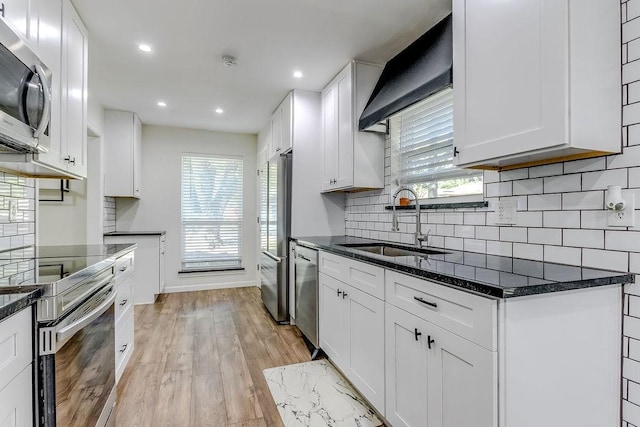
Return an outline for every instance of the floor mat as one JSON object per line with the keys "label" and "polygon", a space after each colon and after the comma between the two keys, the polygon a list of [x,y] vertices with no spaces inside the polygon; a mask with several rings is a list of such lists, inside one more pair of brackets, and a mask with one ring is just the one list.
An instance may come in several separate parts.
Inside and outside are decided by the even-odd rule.
{"label": "floor mat", "polygon": [[263,372],[285,427],[298,427],[302,426],[317,427],[331,426],[336,427],[377,427],[383,424],[365,401],[330,363],[326,359],[302,363],[263,370]]}

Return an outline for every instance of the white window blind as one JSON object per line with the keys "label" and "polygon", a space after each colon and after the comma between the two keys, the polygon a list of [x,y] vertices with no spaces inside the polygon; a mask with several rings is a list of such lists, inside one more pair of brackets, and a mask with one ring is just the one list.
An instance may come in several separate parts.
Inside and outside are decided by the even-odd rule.
{"label": "white window blind", "polygon": [[182,158],[182,192],[181,209],[182,231],[182,270],[190,271],[240,268],[242,264],[243,179],[243,161],[241,157],[216,156],[201,154],[185,154]]}
{"label": "white window blind", "polygon": [[390,134],[392,146],[395,150],[396,164],[396,176],[401,186],[409,186],[419,190],[419,197],[424,198],[459,196],[482,193],[482,172],[458,168],[453,165],[453,89],[445,89],[391,117],[390,122]]}

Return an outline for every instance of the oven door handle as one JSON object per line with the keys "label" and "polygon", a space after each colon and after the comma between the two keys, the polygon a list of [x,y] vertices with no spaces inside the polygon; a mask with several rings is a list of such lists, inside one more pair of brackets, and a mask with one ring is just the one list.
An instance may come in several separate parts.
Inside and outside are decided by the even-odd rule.
{"label": "oven door handle", "polygon": [[51,89],[48,82],[46,74],[42,66],[36,63],[34,67],[36,72],[39,76],[42,86],[44,101],[43,111],[41,120],[34,132],[34,137],[37,138],[43,134],[47,127],[51,119],[50,115],[51,103]]}
{"label": "oven door handle", "polygon": [[72,336],[77,332],[91,323],[105,312],[114,302],[116,298],[116,293],[112,286],[111,291],[112,295],[94,310],[71,324],[57,331],[56,336],[56,341],[60,342]]}

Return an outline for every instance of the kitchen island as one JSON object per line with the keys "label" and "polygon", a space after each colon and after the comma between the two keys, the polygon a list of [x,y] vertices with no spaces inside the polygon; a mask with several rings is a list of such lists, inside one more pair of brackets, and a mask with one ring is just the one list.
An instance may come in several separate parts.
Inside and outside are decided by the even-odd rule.
{"label": "kitchen island", "polygon": [[[633,274],[437,248],[424,248],[422,253],[410,246],[361,238],[339,237],[300,237],[294,240],[296,244],[319,250],[319,304],[320,346],[331,360],[392,426],[436,426],[449,425],[500,426],[592,426],[619,425],[622,318],[622,284],[635,282]],[[371,253],[376,250],[397,256]]]}

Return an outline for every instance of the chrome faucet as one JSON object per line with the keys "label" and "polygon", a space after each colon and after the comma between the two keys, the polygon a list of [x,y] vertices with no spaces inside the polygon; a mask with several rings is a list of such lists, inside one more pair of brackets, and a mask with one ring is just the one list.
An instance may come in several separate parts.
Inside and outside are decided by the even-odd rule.
{"label": "chrome faucet", "polygon": [[422,234],[421,229],[421,224],[420,217],[421,211],[419,201],[417,195],[414,191],[409,188],[400,188],[393,194],[392,209],[393,213],[392,218],[392,226],[391,231],[399,231],[398,217],[396,209],[396,200],[399,193],[403,191],[407,191],[413,194],[415,202],[416,208],[416,220],[415,245],[418,249],[422,247],[422,242],[426,242],[428,245],[428,232],[426,235]]}

